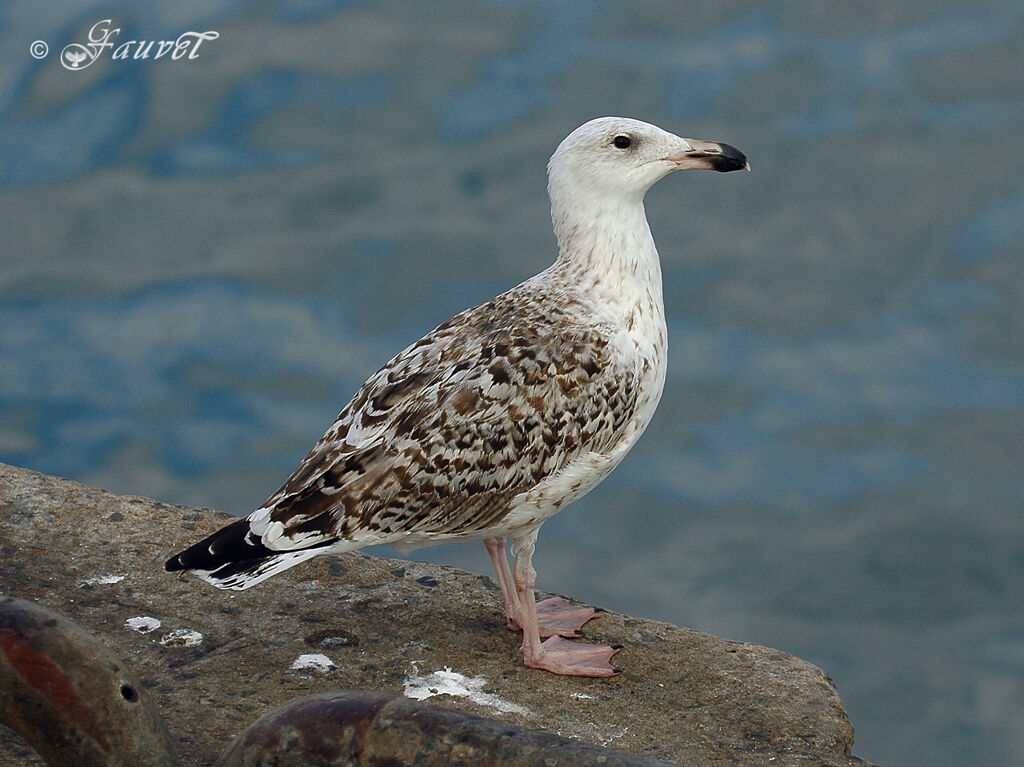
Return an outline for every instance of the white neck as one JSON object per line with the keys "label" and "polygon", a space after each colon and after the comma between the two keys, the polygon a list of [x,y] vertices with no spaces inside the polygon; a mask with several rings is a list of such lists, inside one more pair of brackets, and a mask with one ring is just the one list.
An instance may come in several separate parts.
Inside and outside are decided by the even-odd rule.
{"label": "white neck", "polygon": [[552,220],[559,247],[559,256],[552,268],[562,274],[568,283],[587,293],[617,321],[628,328],[640,319],[641,324],[664,327],[664,313],[660,261],[645,215],[642,198],[634,200],[610,200],[592,196],[581,199],[576,195],[570,203],[556,193],[552,193]]}
{"label": "white neck", "polygon": [[593,195],[573,198],[573,205],[563,205],[564,198],[552,193],[552,217],[559,248],[559,257],[547,272],[569,291],[575,292],[586,309],[586,321],[613,324],[617,328],[609,335],[621,354],[631,355],[638,373],[636,409],[631,419],[628,436],[619,444],[623,454],[639,437],[649,423],[663,391],[667,369],[667,337],[659,257],[646,219],[642,198],[630,201],[599,199]]}

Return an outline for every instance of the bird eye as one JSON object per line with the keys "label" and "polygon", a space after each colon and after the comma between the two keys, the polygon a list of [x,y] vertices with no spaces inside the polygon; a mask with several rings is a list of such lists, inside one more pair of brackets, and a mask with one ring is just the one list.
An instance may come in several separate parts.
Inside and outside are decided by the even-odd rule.
{"label": "bird eye", "polygon": [[613,140],[613,144],[616,148],[621,149],[625,149],[629,148],[632,144],[632,140],[629,136],[625,135],[617,135]]}

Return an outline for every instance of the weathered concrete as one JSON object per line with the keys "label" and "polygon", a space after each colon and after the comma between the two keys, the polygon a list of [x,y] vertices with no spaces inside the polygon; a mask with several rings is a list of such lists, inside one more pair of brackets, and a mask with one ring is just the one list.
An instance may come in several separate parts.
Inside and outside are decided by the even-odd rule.
{"label": "weathered concrete", "polygon": [[73,767],[111,767],[124,764],[133,767],[180,767],[174,755],[174,743],[161,716],[146,690],[103,643],[69,619],[32,601],[0,596],[0,721],[19,732],[50,765]]}
{"label": "weathered concrete", "polygon": [[[469,697],[434,696],[430,702],[687,765],[843,765],[864,764],[850,755],[854,732],[830,679],[816,667],[780,651],[718,638],[665,624],[609,613],[586,626],[590,640],[626,645],[615,660],[626,672],[611,680],[570,679],[524,668],[517,657],[518,637],[505,629],[500,597],[491,579],[452,569],[354,554],[308,562],[246,592],[221,592],[192,577],[178,578],[162,571],[167,556],[224,523],[228,516],[214,511],[173,506],[137,497],[121,497],[71,482],[0,464],[0,593],[37,601],[71,618],[105,642],[149,690],[168,723],[184,764],[211,764],[234,735],[271,708],[297,696],[340,688],[394,691],[410,688],[464,691]],[[0,733],[0,764],[16,766],[41,763],[16,735],[4,729]],[[334,665],[323,671],[291,668],[301,654],[325,654]],[[158,618],[161,626],[148,634],[126,627],[126,620],[143,617]],[[198,644],[171,632],[188,629],[203,634]]]}
{"label": "weathered concrete", "polygon": [[214,767],[398,767],[576,767],[599,764],[605,767],[676,767],[670,762],[593,744],[497,720],[408,699],[400,693],[357,691],[333,691],[300,697],[264,715],[238,735]]}

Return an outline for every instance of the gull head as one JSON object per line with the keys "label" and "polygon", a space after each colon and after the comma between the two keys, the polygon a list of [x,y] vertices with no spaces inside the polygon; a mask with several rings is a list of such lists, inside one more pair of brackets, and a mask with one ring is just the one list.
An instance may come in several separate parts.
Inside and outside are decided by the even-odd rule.
{"label": "gull head", "polygon": [[572,132],[559,145],[548,164],[549,190],[553,202],[559,197],[577,198],[595,194],[607,201],[629,202],[642,200],[645,193],[655,182],[674,171],[688,169],[708,169],[724,172],[749,168],[745,155],[733,146],[725,143],[682,138],[651,124],[628,118],[604,117],[589,121]]}

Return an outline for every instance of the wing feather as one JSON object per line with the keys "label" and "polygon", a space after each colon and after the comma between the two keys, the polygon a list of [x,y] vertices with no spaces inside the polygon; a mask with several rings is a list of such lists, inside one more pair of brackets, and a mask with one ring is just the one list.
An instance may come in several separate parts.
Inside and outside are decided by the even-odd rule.
{"label": "wing feather", "polygon": [[456,316],[396,356],[368,380],[289,479],[249,518],[252,529],[270,549],[285,550],[372,535],[384,539],[410,535],[470,534],[496,526],[508,512],[511,500],[585,452],[605,452],[619,437],[636,398],[635,367],[612,352],[606,329],[559,312],[544,317],[536,306],[525,306],[506,295]]}

